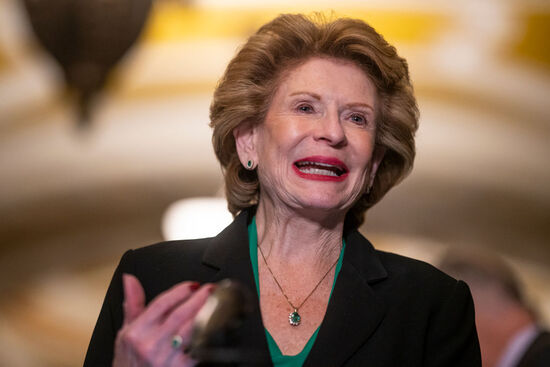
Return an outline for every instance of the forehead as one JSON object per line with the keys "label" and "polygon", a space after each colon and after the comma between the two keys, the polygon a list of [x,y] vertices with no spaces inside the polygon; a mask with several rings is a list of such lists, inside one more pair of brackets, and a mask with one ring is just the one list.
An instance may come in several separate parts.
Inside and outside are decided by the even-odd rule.
{"label": "forehead", "polygon": [[325,92],[322,94],[334,94],[355,96],[357,98],[362,97],[373,101],[376,97],[376,88],[367,73],[363,70],[355,63],[349,60],[336,58],[322,57],[312,57],[298,64],[284,70],[274,90],[274,94],[278,94],[295,91],[296,89],[305,88],[304,92]]}

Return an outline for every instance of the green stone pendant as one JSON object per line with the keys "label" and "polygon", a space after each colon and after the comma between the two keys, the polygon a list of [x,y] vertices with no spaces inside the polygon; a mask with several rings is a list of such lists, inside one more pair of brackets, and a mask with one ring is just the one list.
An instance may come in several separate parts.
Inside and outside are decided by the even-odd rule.
{"label": "green stone pendant", "polygon": [[297,326],[299,325],[301,321],[301,317],[299,314],[297,309],[293,309],[295,310],[289,314],[289,323],[293,326]]}

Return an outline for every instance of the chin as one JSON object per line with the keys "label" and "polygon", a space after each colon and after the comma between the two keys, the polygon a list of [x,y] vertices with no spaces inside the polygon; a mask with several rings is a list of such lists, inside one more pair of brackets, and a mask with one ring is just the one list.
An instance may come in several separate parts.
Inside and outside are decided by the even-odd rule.
{"label": "chin", "polygon": [[335,214],[348,209],[342,200],[334,200],[338,199],[333,196],[324,195],[322,196],[318,196],[301,199],[301,207],[309,209],[318,210],[322,210],[322,211]]}
{"label": "chin", "polygon": [[335,187],[327,189],[326,187],[317,188],[309,187],[308,189],[304,190],[302,198],[304,202],[309,202],[312,206],[316,206],[320,208],[340,210],[344,207],[352,205],[357,196],[349,193],[350,190],[344,187],[340,188]]}

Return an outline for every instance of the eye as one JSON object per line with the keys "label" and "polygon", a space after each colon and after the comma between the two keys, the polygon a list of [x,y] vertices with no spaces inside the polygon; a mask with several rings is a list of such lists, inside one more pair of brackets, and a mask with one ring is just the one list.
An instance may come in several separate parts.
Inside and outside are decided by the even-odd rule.
{"label": "eye", "polygon": [[355,113],[350,115],[350,120],[356,124],[361,125],[366,125],[367,123],[367,119],[361,114]]}
{"label": "eye", "polygon": [[300,112],[306,113],[310,113],[314,112],[314,111],[313,107],[309,104],[305,103],[302,103],[297,106],[297,110]]}

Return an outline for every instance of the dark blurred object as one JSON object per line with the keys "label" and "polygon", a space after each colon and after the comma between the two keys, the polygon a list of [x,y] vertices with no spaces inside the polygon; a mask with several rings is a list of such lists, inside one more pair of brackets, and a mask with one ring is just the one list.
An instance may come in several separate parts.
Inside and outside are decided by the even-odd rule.
{"label": "dark blurred object", "polygon": [[234,333],[242,324],[245,319],[254,309],[252,299],[253,295],[247,288],[236,282],[227,279],[218,283],[217,287],[197,315],[190,345],[186,350],[195,359],[202,362],[226,364],[227,363],[254,363],[260,360],[261,354],[251,350],[232,348]]}
{"label": "dark blurred object", "polygon": [[76,94],[79,114],[79,126],[84,127],[89,123],[94,96],[102,89],[109,72],[135,41],[140,33],[149,13],[152,0],[23,0],[28,13],[31,25],[39,41],[45,48],[61,65],[68,88]]}
{"label": "dark blurred object", "polygon": [[474,300],[476,324],[482,355],[482,363],[484,367],[550,367],[550,333],[540,325],[537,313],[533,311],[525,297],[522,286],[512,267],[497,255],[477,249],[455,249],[448,251],[440,261],[439,266],[441,270],[458,279],[464,280],[469,286]]}

